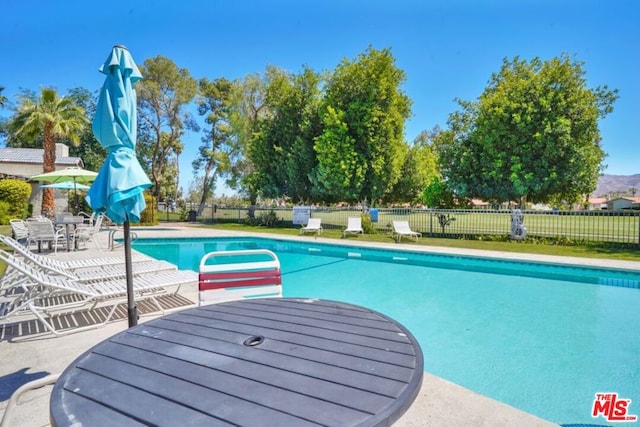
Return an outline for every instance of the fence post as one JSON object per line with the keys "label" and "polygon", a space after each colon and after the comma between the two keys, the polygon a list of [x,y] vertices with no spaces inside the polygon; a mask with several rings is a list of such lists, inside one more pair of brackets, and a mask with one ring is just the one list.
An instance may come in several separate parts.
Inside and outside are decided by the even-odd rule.
{"label": "fence post", "polygon": [[429,220],[430,218],[429,235],[431,237],[433,237],[433,229],[432,231],[433,225],[433,209],[429,209]]}

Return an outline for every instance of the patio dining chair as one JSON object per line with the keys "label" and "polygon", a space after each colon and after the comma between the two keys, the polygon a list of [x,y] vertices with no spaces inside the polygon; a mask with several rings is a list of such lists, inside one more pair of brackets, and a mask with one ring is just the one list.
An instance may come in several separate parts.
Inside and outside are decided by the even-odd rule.
{"label": "patio dining chair", "polygon": [[96,216],[96,212],[95,211],[90,214],[87,213],[83,211],[78,212],[78,216],[82,216],[84,219],[84,224],[89,225],[94,225]]}
{"label": "patio dining chair", "polygon": [[29,230],[25,221],[21,219],[10,219],[10,223],[12,230],[13,238],[19,242],[25,244],[27,243],[29,235]]}
{"label": "patio dining chair", "polygon": [[42,243],[48,243],[50,249],[52,245],[56,253],[59,245],[66,246],[66,237],[64,229],[56,229],[52,221],[47,218],[41,217],[35,217],[26,219],[26,223],[28,231],[27,247],[32,243],[36,243],[38,248],[38,252],[41,252],[42,248]]}
{"label": "patio dining chair", "polygon": [[101,231],[104,218],[104,214],[100,214],[95,217],[95,221],[91,225],[87,224],[83,224],[77,225],[75,229],[72,234],[72,238],[75,242],[80,243],[85,242],[85,246],[87,241],[92,241],[97,249],[101,249],[101,247],[98,238],[98,233]]}

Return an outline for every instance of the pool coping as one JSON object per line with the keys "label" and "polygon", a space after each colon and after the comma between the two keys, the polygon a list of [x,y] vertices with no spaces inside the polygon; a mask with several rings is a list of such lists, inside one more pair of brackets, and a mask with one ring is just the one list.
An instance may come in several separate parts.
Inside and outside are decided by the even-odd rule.
{"label": "pool coping", "polygon": [[[298,242],[312,241],[320,243],[354,247],[406,251],[442,255],[451,255],[489,258],[516,261],[526,261],[567,265],[605,268],[640,272],[640,261],[618,260],[599,258],[588,258],[509,252],[421,245],[416,245],[404,243],[357,241],[357,237],[337,240],[318,236],[302,235],[294,236],[271,233],[223,230],[209,228],[196,225],[186,226],[178,223],[170,226],[163,225],[163,230],[156,235],[150,237],[147,232],[154,234],[154,230],[147,229],[140,233],[140,238],[177,237],[187,237],[183,234],[185,230],[197,229],[203,232],[214,232],[213,236],[220,237],[224,235],[231,237],[237,236],[256,237]],[[208,237],[201,234],[196,236],[192,235],[188,237]],[[171,231],[174,231],[180,235],[172,235]]]}

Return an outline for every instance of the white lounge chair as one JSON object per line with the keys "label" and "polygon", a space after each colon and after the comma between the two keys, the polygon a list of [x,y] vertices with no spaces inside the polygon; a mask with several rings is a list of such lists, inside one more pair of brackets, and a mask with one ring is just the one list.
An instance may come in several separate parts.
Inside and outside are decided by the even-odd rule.
{"label": "white lounge chair", "polygon": [[[79,269],[93,267],[100,267],[106,265],[116,265],[125,263],[125,258],[122,256],[107,256],[91,258],[64,260],[56,259],[56,262],[65,268],[70,269]],[[2,241],[4,243],[15,251],[17,251],[16,247],[23,250],[28,250],[33,253],[27,246],[21,245],[14,239],[7,236],[2,236],[0,239],[7,239]],[[132,252],[132,262],[144,262],[153,261],[156,259],[151,257],[137,252]]]}
{"label": "white lounge chair", "polygon": [[402,237],[414,238],[416,242],[422,235],[421,233],[411,230],[408,221],[397,221],[393,220],[393,231],[392,236],[396,242],[399,242]]}
{"label": "white lounge chair", "polygon": [[271,251],[263,249],[255,250],[219,251],[207,253],[201,260],[199,268],[199,305],[215,303],[250,298],[263,297],[281,297],[282,293],[280,264],[276,255]]}
{"label": "white lounge chair", "polygon": [[[126,276],[125,268],[123,259],[120,265],[111,263],[73,266],[70,266],[59,260],[51,257],[35,253],[20,244],[15,240],[7,236],[0,235],[0,242],[13,249],[14,253],[21,256],[25,262],[33,267],[46,273],[64,276],[72,279],[91,280],[117,278]],[[166,270],[176,270],[177,266],[171,263],[165,261],[155,260],[150,258],[146,260],[132,263],[132,271],[134,275]]]}
{"label": "white lounge chair", "polygon": [[301,228],[300,230],[301,234],[303,234],[309,232],[314,232],[318,234],[318,235],[322,233],[321,218],[309,218],[307,225]]}
{"label": "white lounge chair", "polygon": [[343,238],[347,236],[345,235],[352,234],[364,234],[364,231],[362,227],[362,221],[361,217],[348,217],[348,222],[347,227],[343,232]]}
{"label": "white lounge chair", "polygon": [[[127,288],[125,279],[116,279],[93,281],[76,280],[54,275],[46,274],[33,268],[14,256],[0,249],[0,259],[22,274],[25,279],[18,284],[22,291],[13,299],[0,304],[0,320],[21,312],[30,311],[51,333],[58,336],[106,325],[120,306],[127,303]],[[176,287],[175,295],[183,284],[195,283],[198,278],[196,272],[185,270],[176,270],[172,271],[160,271],[150,275],[133,276],[133,286],[136,299],[150,299],[162,314],[165,311],[155,297],[168,293],[165,287]],[[72,313],[78,309],[94,308],[100,303],[107,303],[111,305],[101,322],[84,326],[77,326],[62,330],[57,329],[55,323],[50,320],[51,314]]]}

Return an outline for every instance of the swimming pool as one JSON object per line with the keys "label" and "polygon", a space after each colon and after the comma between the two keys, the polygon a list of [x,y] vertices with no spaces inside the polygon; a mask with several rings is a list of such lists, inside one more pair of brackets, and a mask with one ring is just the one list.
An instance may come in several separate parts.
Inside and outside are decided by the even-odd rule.
{"label": "swimming pool", "polygon": [[617,392],[620,398],[632,399],[630,414],[640,414],[640,332],[640,272],[624,271],[456,256],[437,255],[304,242],[256,238],[191,238],[187,239],[139,239],[133,243],[136,250],[177,264],[182,268],[197,270],[200,259],[206,251],[263,248],[274,250],[281,260],[283,275],[283,291],[285,296],[325,298],[345,301],[366,306],[391,316],[409,328],[421,344],[425,358],[425,370],[477,392],[557,423],[587,423],[606,424],[603,418],[593,419],[591,413],[595,392]]}

